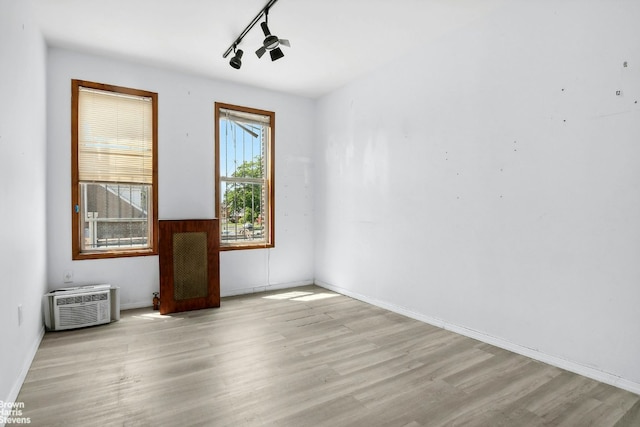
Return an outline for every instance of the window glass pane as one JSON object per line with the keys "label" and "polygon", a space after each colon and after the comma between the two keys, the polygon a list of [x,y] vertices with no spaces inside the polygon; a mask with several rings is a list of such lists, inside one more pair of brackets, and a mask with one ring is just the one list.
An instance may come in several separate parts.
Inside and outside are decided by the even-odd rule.
{"label": "window glass pane", "polygon": [[150,225],[149,221],[151,185],[138,185],[102,183],[80,183],[81,197],[82,238],[81,242],[82,250],[111,250],[115,248],[149,248]]}
{"label": "window glass pane", "polygon": [[221,208],[222,238],[223,243],[257,244],[266,242],[265,224],[266,214],[265,208],[266,204],[265,185],[261,183],[241,182],[226,182],[221,182],[222,192]]}

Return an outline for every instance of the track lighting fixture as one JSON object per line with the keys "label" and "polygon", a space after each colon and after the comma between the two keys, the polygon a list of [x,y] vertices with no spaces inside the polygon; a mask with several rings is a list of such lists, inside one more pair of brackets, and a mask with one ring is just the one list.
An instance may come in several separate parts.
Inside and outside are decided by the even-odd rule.
{"label": "track lighting fixture", "polygon": [[289,41],[285,39],[280,39],[276,36],[272,35],[268,27],[268,16],[269,10],[278,0],[269,0],[265,6],[256,16],[232,44],[223,54],[223,58],[227,58],[230,53],[234,51],[234,55],[229,62],[232,67],[239,70],[242,64],[241,59],[243,54],[243,50],[237,48],[246,35],[258,22],[264,15],[265,21],[261,23],[261,27],[265,36],[262,46],[255,52],[259,59],[268,51],[272,61],[282,58],[284,54],[280,48],[280,45],[290,47]]}
{"label": "track lighting fixture", "polygon": [[239,49],[236,51],[235,47],[233,50],[235,54],[234,57],[231,58],[230,63],[231,66],[236,69],[240,69],[242,64],[241,57],[242,59],[243,54],[243,50]]}

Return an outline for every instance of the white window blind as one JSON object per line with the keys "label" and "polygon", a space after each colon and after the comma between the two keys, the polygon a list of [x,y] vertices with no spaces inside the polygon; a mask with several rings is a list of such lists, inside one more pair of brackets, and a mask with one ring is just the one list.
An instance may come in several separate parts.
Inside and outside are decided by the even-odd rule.
{"label": "white window blind", "polygon": [[270,117],[267,115],[262,115],[241,111],[228,109],[224,108],[220,108],[220,117],[226,119],[230,120],[237,123],[238,122],[246,124],[263,125],[270,125]]}
{"label": "white window blind", "polygon": [[79,91],[78,104],[78,166],[79,180],[87,182],[153,184],[153,119],[151,98],[122,94],[81,87]]}

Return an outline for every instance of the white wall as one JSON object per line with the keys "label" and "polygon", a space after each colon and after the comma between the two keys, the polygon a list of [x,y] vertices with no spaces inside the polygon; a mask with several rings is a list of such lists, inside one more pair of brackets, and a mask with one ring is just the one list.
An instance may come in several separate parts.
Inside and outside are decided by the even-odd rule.
{"label": "white wall", "polygon": [[490,15],[321,99],[318,105],[315,202],[316,206],[316,282],[326,286],[640,393],[640,89],[640,1],[537,2],[509,1]]}
{"label": "white wall", "polygon": [[151,305],[152,293],[159,289],[158,256],[102,260],[71,261],[70,107],[71,79],[80,79],[142,89],[157,92],[159,102],[159,219],[214,218],[214,102],[218,101],[274,111],[276,115],[276,245],[275,249],[226,252],[221,254],[221,295],[251,292],[269,287],[285,287],[313,282],[312,187],[308,171],[315,132],[313,127],[315,106],[311,100],[173,72],[54,48],[49,50],[48,61],[48,193],[47,209],[49,224],[47,243],[49,287],[54,288],[63,286],[63,274],[67,269],[73,272],[74,284],[107,282],[121,287],[121,303],[124,308]]}
{"label": "white wall", "polygon": [[[46,207],[45,203],[46,139],[46,63],[45,46],[41,36],[32,19],[30,1],[4,1],[0,2],[0,140],[0,238],[0,326],[2,330],[2,341],[0,355],[0,400],[8,403],[15,400],[44,331],[41,313],[41,298],[46,288]],[[20,325],[17,306],[22,304],[23,318]]]}

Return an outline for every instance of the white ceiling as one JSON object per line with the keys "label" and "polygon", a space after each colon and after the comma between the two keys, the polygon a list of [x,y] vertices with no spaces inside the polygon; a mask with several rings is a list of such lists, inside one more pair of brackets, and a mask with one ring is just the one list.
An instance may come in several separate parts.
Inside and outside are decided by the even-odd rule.
{"label": "white ceiling", "polygon": [[264,37],[258,24],[251,30],[239,47],[245,51],[242,68],[238,70],[232,69],[222,55],[242,31],[266,4],[265,0],[35,0],[36,18],[49,45],[140,62],[214,78],[310,97],[317,97],[336,89],[370,70],[413,50],[422,49],[435,39],[466,25],[488,13],[503,0],[279,0],[269,12],[269,26],[272,33],[291,42],[291,48],[282,47],[286,57],[272,63],[268,55],[258,59],[254,52],[259,48]]}

